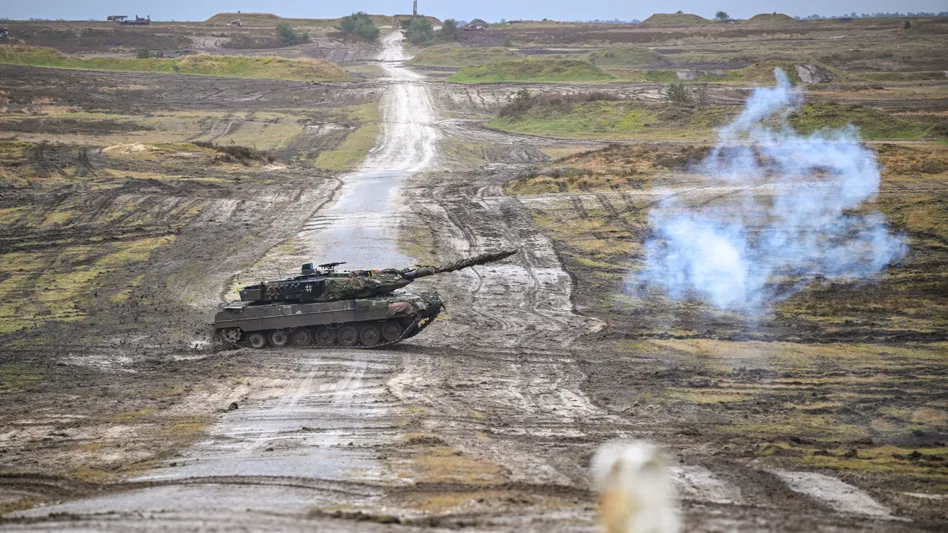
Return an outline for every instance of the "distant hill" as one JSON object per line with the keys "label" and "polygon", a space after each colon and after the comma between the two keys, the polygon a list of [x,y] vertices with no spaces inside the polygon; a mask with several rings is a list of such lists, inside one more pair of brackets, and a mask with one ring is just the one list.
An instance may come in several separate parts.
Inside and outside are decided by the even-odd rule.
{"label": "distant hill", "polygon": [[786,14],[776,13],[770,14],[757,14],[746,21],[749,23],[772,24],[787,24],[794,23],[797,21]]}
{"label": "distant hill", "polygon": [[676,13],[672,14],[654,14],[641,22],[646,25],[659,26],[681,26],[688,25],[709,24],[711,21],[695,14],[681,13]]}
{"label": "distant hill", "polygon": [[[238,18],[244,26],[274,26],[282,22],[287,22],[295,26],[319,28],[333,28],[338,26],[340,19],[285,18],[271,13],[218,13],[205,21],[206,24],[225,25]],[[369,14],[376,26],[391,26],[393,19],[392,15]],[[441,21],[435,17],[425,16],[435,25],[440,25]]]}

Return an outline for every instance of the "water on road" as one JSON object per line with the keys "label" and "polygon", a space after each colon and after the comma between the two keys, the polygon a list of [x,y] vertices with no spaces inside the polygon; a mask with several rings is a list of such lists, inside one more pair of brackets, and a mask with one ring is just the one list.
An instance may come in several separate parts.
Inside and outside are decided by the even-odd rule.
{"label": "water on road", "polygon": [[383,131],[376,146],[358,171],[344,177],[339,199],[326,209],[320,210],[304,228],[304,240],[312,244],[317,253],[316,259],[329,261],[345,261],[348,269],[383,267],[407,267],[414,265],[414,259],[398,253],[396,244],[398,224],[404,213],[399,189],[408,177],[429,167],[435,161],[438,135],[434,125],[436,115],[429,90],[422,81],[422,76],[403,67],[402,62],[407,58],[401,43],[403,37],[400,32],[393,32],[383,39],[384,48],[379,58],[388,77],[388,85],[382,100]]}

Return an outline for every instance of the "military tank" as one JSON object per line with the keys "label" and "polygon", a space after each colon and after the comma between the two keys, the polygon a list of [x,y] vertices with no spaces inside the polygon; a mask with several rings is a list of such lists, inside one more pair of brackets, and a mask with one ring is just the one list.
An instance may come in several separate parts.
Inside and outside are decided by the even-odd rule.
{"label": "military tank", "polygon": [[416,295],[399,291],[417,279],[501,260],[513,254],[517,250],[505,250],[500,252],[483,254],[447,264],[403,269],[359,270],[338,272],[337,268],[346,263],[304,264],[298,276],[247,286],[240,290],[240,299],[225,306],[215,316],[214,327],[221,340],[228,344],[236,345],[245,343],[253,348],[294,346],[303,347],[311,345],[374,348],[393,344],[416,335],[433,322],[444,306],[436,292],[429,292]]}

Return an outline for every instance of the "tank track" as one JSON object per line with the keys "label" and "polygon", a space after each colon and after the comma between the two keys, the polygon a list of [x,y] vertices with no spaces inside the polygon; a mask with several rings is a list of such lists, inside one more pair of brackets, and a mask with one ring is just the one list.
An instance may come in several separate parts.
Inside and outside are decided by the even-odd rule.
{"label": "tank track", "polygon": [[[380,325],[392,323],[401,323],[395,319],[382,322],[374,321],[347,323],[341,324],[333,328],[326,327],[296,328],[284,330],[268,330],[246,333],[241,332],[238,340],[228,339],[226,330],[217,331],[218,338],[225,344],[233,346],[247,346],[258,349],[291,347],[298,348],[309,348],[330,349],[335,348],[358,349],[378,349],[391,346],[416,335],[422,331],[432,323],[436,317],[425,317],[417,316],[406,326],[402,326],[401,334],[395,340],[386,340],[383,335],[379,335],[379,340],[376,344],[363,345],[362,332],[369,326],[374,326],[378,329]],[[344,344],[340,342],[339,334],[347,327],[354,327],[359,334],[359,340],[354,344]],[[310,330],[310,343],[298,344],[294,342],[295,331],[303,329]],[[321,330],[327,330],[335,332],[331,343],[325,343],[317,342],[317,336]],[[261,334],[266,341],[261,345],[252,343],[251,336],[256,333]],[[273,333],[280,331],[286,336],[286,341],[281,344],[273,341],[275,336],[280,341],[280,336]]]}

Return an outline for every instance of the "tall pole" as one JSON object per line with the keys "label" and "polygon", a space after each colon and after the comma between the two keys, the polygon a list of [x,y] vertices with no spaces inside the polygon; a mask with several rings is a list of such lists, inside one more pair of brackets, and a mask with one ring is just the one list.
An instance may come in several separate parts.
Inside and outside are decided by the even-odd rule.
{"label": "tall pole", "polygon": [[414,0],[413,5],[413,17],[417,17],[418,12],[417,9],[418,1],[416,0]]}

